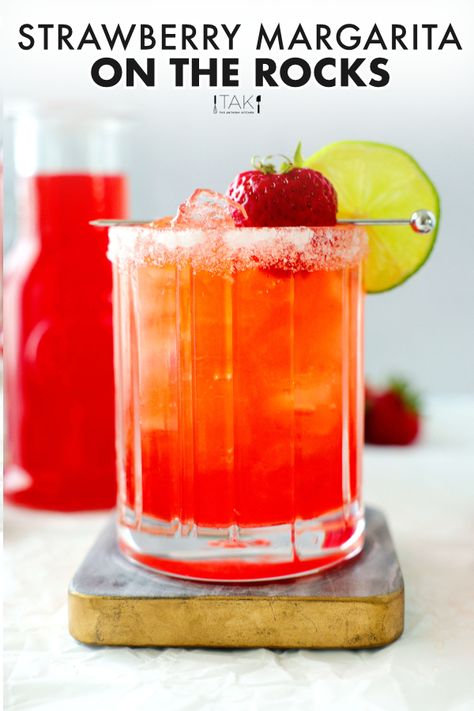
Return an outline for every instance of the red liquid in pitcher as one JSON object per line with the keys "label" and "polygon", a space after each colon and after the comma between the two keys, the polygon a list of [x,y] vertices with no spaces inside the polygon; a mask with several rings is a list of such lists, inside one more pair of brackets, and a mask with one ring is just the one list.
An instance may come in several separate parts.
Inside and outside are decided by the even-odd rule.
{"label": "red liquid in pitcher", "polygon": [[5,494],[8,500],[33,507],[63,510],[75,510],[111,507],[115,502],[114,405],[111,294],[112,283],[111,268],[106,256],[107,230],[91,227],[88,221],[102,217],[125,218],[127,214],[127,179],[122,175],[80,174],[46,174],[29,178],[22,206],[20,240],[12,255],[5,286],[5,362],[8,443]]}

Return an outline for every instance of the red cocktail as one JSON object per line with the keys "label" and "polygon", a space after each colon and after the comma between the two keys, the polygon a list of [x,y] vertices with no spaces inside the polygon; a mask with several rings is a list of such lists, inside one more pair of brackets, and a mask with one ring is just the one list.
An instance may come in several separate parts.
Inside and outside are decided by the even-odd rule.
{"label": "red cocktail", "polygon": [[148,227],[119,227],[111,229],[109,253],[114,265],[114,286],[120,545],[131,558],[170,574],[214,580],[253,580],[292,576],[327,567],[356,554],[362,548],[364,523],[361,504],[362,398],[362,312],[361,261],[366,249],[365,233],[356,227],[232,228],[228,224],[179,228],[159,225]]}

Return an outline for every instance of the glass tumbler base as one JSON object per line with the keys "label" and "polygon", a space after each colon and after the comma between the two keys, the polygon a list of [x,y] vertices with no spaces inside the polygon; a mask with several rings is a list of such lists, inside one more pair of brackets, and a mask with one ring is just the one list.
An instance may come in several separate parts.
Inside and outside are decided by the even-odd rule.
{"label": "glass tumbler base", "polygon": [[210,528],[158,521],[150,518],[142,519],[140,527],[119,524],[119,545],[123,553],[134,562],[167,575],[195,580],[222,582],[251,582],[291,578],[321,571],[356,556],[363,548],[365,523],[363,513],[358,507],[351,509],[350,514],[341,510],[319,518],[272,526],[246,527]]}

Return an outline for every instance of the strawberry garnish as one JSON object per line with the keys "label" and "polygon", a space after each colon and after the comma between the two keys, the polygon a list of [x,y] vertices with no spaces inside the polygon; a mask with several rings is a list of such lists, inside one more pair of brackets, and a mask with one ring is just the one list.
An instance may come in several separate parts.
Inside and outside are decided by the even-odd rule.
{"label": "strawberry garnish", "polygon": [[336,224],[337,197],[334,187],[320,172],[302,167],[301,144],[298,144],[293,161],[285,157],[285,161],[277,171],[271,156],[263,160],[253,158],[254,169],[240,173],[228,187],[227,196],[244,207],[247,217],[237,211],[233,215],[235,224],[240,227],[316,226],[328,226]]}
{"label": "strawberry garnish", "polygon": [[419,435],[421,423],[420,412],[420,397],[414,393],[405,380],[398,378],[394,378],[389,383],[388,388],[382,391],[378,391],[366,386],[365,435],[365,442],[382,445],[407,445],[415,442]]}

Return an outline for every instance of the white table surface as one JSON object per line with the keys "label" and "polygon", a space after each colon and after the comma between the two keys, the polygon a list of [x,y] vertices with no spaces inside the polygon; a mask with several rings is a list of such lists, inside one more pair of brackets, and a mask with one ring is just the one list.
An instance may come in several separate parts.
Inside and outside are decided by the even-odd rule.
{"label": "white table surface", "polygon": [[367,448],[365,459],[365,490],[367,502],[385,509],[402,566],[406,588],[406,627],[402,638],[389,647],[373,651],[271,651],[263,649],[239,651],[90,647],[77,642],[68,635],[66,598],[67,584],[106,520],[108,513],[61,515],[9,507],[5,508],[5,665],[6,707],[9,711],[141,710],[188,711],[323,709],[350,711],[394,710],[465,711],[474,709],[474,398],[430,399],[423,442],[411,448]]}

